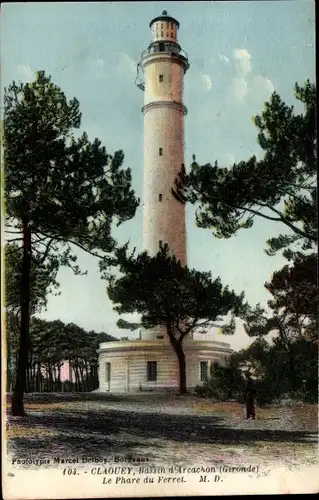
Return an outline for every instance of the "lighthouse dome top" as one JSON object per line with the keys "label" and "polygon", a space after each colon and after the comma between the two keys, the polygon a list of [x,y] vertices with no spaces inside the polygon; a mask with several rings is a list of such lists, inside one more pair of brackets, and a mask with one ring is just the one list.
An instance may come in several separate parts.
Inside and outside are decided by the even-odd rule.
{"label": "lighthouse dome top", "polygon": [[151,21],[149,26],[152,27],[153,24],[159,22],[163,21],[167,22],[171,22],[175,24],[178,30],[180,24],[179,23],[177,20],[169,15],[166,10],[163,10],[161,15],[156,17]]}

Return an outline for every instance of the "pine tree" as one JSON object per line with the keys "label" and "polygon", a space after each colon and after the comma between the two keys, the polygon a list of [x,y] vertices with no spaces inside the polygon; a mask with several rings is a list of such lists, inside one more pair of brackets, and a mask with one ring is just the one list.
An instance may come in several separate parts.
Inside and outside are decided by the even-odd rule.
{"label": "pine tree", "polygon": [[[223,287],[219,278],[213,281],[210,272],[201,272],[185,267],[174,257],[169,256],[169,246],[165,245],[155,257],[151,257],[145,252],[136,256],[132,254],[127,256],[127,246],[117,250],[114,263],[118,264],[123,276],[119,278],[113,276],[109,277],[108,294],[115,305],[114,309],[121,314],[137,312],[142,316],[141,325],[146,328],[161,326],[165,327],[171,345],[177,357],[179,365],[179,388],[181,394],[187,392],[186,371],[186,363],[183,342],[187,335],[196,330],[204,332],[212,326],[218,326],[226,334],[234,334],[235,326],[235,315],[242,314],[246,307],[243,303],[244,294],[238,296],[227,287]],[[222,320],[228,313],[232,313],[231,322],[223,325],[216,323]]]}
{"label": "pine tree", "polygon": [[134,216],[138,203],[131,188],[131,170],[122,168],[124,156],[122,151],[116,151],[112,157],[98,139],[90,142],[86,133],[76,137],[75,131],[80,128],[81,116],[77,99],[67,100],[65,93],[41,70],[33,83],[21,84],[12,83],[4,92],[4,158],[6,217],[6,230],[14,240],[19,240],[22,247],[22,265],[21,282],[19,287],[21,310],[19,358],[16,384],[12,404],[12,415],[24,415],[23,396],[25,387],[29,345],[30,293],[30,279],[33,256],[44,266],[48,261],[54,262],[56,266],[69,265],[75,273],[81,272],[76,263],[75,247],[80,248],[101,259],[108,252],[114,250],[115,242],[111,235],[111,228],[114,221],[120,224]]}
{"label": "pine tree", "polygon": [[317,188],[316,87],[307,80],[303,86],[295,85],[295,98],[304,105],[303,113],[296,113],[293,106],[288,106],[275,91],[271,97],[270,101],[265,103],[265,107],[262,113],[253,119],[258,131],[257,140],[265,155],[259,160],[255,156],[225,168],[219,167],[217,162],[213,165],[209,164],[199,165],[194,155],[190,171],[187,175],[184,165],[176,182],[176,188],[172,188],[175,195],[182,203],[187,201],[197,206],[196,221],[199,227],[212,229],[215,236],[219,238],[229,238],[242,228],[250,228],[256,219],[264,219],[280,223],[289,233],[267,240],[268,247],[267,252],[271,256],[281,249],[289,260],[304,251],[315,248],[317,241]]}

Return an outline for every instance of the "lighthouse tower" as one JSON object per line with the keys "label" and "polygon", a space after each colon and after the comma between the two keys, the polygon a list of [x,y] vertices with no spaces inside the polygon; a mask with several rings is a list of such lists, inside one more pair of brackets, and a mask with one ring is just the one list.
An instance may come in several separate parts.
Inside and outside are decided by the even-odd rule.
{"label": "lighthouse tower", "polygon": [[186,266],[186,242],[185,205],[177,200],[171,192],[175,185],[175,180],[184,162],[184,120],[187,110],[183,103],[183,86],[184,76],[189,66],[187,55],[181,48],[177,41],[178,21],[163,11],[161,15],[153,19],[150,24],[152,35],[152,41],[146,50],[142,52],[140,61],[138,65],[138,78],[136,83],[144,92],[144,105],[142,109],[144,116],[144,182],[143,205],[144,212],[143,227],[143,247],[151,256],[156,255],[162,245],[168,244],[170,251]]}
{"label": "lighthouse tower", "polygon": [[[162,245],[168,244],[171,252],[181,261],[182,265],[186,265],[186,244],[185,205],[177,200],[172,193],[176,178],[184,161],[184,117],[187,111],[183,103],[183,84],[184,76],[189,66],[187,55],[181,48],[177,41],[178,21],[163,11],[161,15],[151,20],[152,41],[146,50],[141,54],[136,81],[137,86],[144,91],[144,105],[142,109],[144,116],[144,191],[143,200],[144,212],[143,245],[150,255],[156,255]],[[177,358],[170,344],[165,327],[158,327],[141,331],[138,339],[101,343],[99,350],[99,392],[133,392],[176,389],[179,385],[179,371]],[[223,363],[232,352],[228,344],[205,339],[197,339],[190,335],[184,339],[188,389],[192,389],[206,380],[212,362]]]}

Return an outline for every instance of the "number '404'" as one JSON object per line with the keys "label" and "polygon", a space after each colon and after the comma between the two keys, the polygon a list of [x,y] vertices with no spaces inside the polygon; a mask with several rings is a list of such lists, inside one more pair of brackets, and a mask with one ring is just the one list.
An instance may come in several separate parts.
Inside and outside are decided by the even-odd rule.
{"label": "number '404'", "polygon": [[77,470],[72,468],[67,468],[69,469],[63,469],[63,475],[75,475],[77,474]]}

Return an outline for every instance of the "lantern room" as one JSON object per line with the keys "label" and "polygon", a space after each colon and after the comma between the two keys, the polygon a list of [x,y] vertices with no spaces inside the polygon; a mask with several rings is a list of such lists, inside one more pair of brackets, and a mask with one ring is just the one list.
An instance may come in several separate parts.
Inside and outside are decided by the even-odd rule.
{"label": "lantern room", "polygon": [[179,27],[179,22],[175,19],[167,14],[167,10],[164,10],[161,15],[153,19],[150,24],[150,27],[152,31],[152,42],[173,42],[177,43],[177,31]]}

